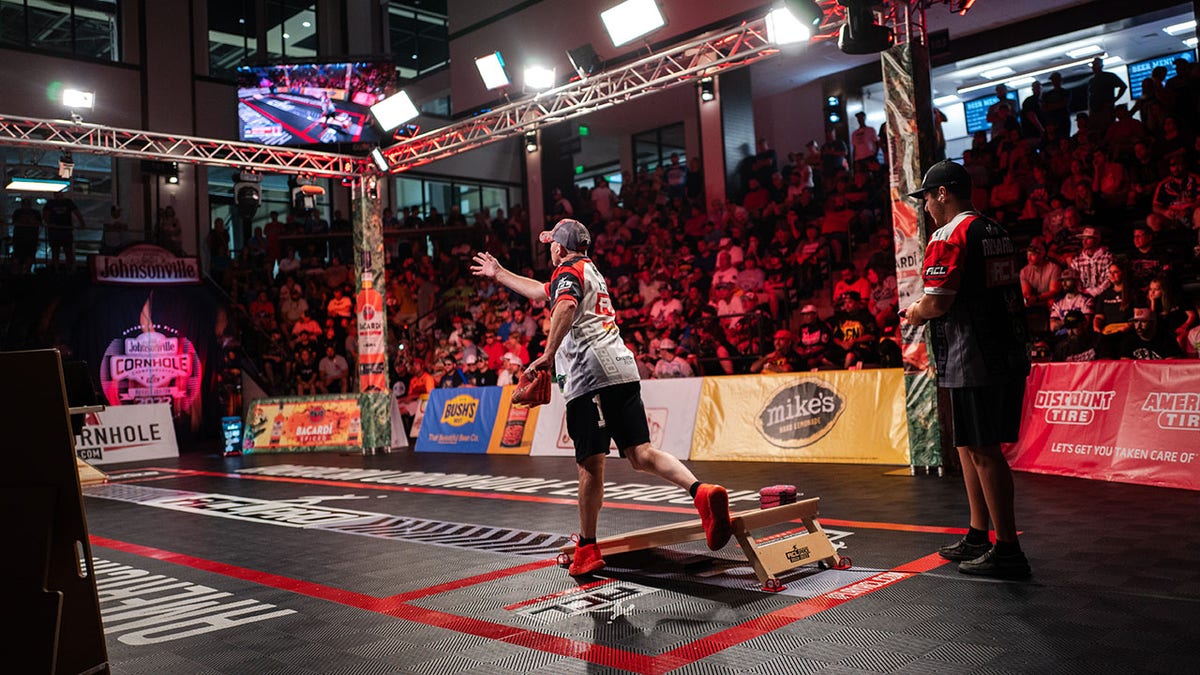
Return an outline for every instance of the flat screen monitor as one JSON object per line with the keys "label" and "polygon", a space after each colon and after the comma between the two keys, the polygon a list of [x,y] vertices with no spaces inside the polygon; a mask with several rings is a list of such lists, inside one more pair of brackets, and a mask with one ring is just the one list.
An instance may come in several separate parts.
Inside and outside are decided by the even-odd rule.
{"label": "flat screen monitor", "polygon": [[[968,134],[989,130],[991,126],[986,119],[989,108],[1000,100],[994,93],[980,98],[969,100],[963,103],[967,130]],[[1014,110],[1020,110],[1020,105],[1017,91],[1009,90],[1006,97],[1013,102]]]}
{"label": "flat screen monitor", "polygon": [[1140,98],[1142,93],[1142,82],[1150,76],[1153,69],[1159,66],[1167,67],[1167,79],[1174,77],[1176,73],[1174,62],[1178,57],[1194,63],[1197,59],[1194,50],[1186,50],[1132,63],[1127,65],[1127,78],[1130,89],[1130,95],[1133,100]]}
{"label": "flat screen monitor", "polygon": [[239,140],[270,145],[301,146],[317,146],[347,143],[380,143],[384,134],[371,117],[370,106],[398,91],[400,85],[394,64],[386,62],[359,62],[285,64],[238,67],[238,90]]}

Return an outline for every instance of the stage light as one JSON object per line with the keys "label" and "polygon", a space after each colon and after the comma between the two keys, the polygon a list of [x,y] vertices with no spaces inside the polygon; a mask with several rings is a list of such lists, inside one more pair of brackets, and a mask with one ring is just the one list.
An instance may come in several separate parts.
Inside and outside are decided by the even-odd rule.
{"label": "stage light", "polygon": [[786,44],[809,41],[814,29],[818,27],[824,18],[822,11],[812,0],[787,0],[768,13],[766,20],[768,40],[776,44]]}
{"label": "stage light", "polygon": [[627,0],[603,12],[600,16],[615,47],[621,46],[666,24],[655,0]]}
{"label": "stage light", "polygon": [[10,191],[31,192],[62,192],[67,190],[70,184],[70,180],[48,179],[17,177],[12,177],[5,189]]}
{"label": "stage light", "polygon": [[76,89],[68,88],[63,90],[62,103],[65,107],[75,110],[89,110],[94,109],[95,93]]}
{"label": "stage light", "polygon": [[700,97],[701,101],[706,102],[711,101],[715,99],[715,84],[712,77],[703,77],[699,83]]}
{"label": "stage light", "polygon": [[838,0],[838,4],[847,8],[847,21],[840,30],[838,44],[840,50],[844,53],[853,55],[877,53],[891,47],[895,41],[895,35],[891,28],[876,24],[872,8],[879,0]]}
{"label": "stage light", "polygon": [[419,112],[405,91],[401,91],[373,105],[370,109],[373,115],[385,132],[389,131],[418,116]]}
{"label": "stage light", "polygon": [[180,181],[178,171],[178,164],[175,162],[168,162],[168,169],[165,174],[166,176],[166,182],[169,184],[178,184]]}
{"label": "stage light", "polygon": [[60,159],[58,165],[58,174],[61,179],[69,179],[72,177],[74,169],[74,164],[72,156],[69,152],[64,152],[60,155]]}
{"label": "stage light", "polygon": [[370,157],[377,168],[382,172],[387,172],[390,167],[388,161],[381,151],[379,147],[375,147],[370,152]]}
{"label": "stage light", "polygon": [[325,193],[324,187],[314,183],[312,179],[307,176],[296,176],[289,180],[291,187],[292,204],[296,210],[304,212],[310,211],[316,207],[316,197]]}
{"label": "stage light", "polygon": [[505,69],[504,61],[499,51],[497,51],[474,60],[486,88],[490,90],[501,88],[509,85],[510,81]]}
{"label": "stage light", "polygon": [[591,43],[587,43],[583,45],[567,52],[570,63],[579,76],[584,79],[598,71],[602,68],[602,61],[596,53]]}
{"label": "stage light", "polygon": [[525,145],[525,149],[527,153],[532,153],[538,150],[537,131],[530,131],[525,133],[524,137]]}
{"label": "stage light", "polygon": [[554,87],[556,80],[556,70],[539,65],[532,65],[526,67],[524,71],[524,85],[526,89],[535,90],[544,90]]}
{"label": "stage light", "polygon": [[244,221],[252,220],[261,204],[261,189],[262,175],[248,171],[236,173],[234,189],[235,201],[240,218]]}

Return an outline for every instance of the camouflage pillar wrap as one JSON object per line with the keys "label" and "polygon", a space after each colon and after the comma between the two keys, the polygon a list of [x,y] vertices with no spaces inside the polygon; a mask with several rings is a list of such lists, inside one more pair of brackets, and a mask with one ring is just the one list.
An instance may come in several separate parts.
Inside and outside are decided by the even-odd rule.
{"label": "camouflage pillar wrap", "polygon": [[[935,133],[930,88],[928,49],[924,45],[909,43],[896,46],[881,53],[885,97],[890,186],[900,308],[904,309],[922,295],[922,266],[926,239],[926,216],[920,203],[903,195],[919,187],[925,169],[933,164]],[[906,400],[911,465],[925,467],[942,466],[943,460],[936,380],[931,370],[925,328],[902,325],[902,344],[904,359]]]}
{"label": "camouflage pillar wrap", "polygon": [[379,177],[373,174],[356,179],[353,189],[353,234],[356,293],[355,310],[359,356],[357,364],[358,397],[362,429],[362,446],[364,450],[389,449],[391,445],[390,412],[390,389],[388,385],[388,349],[385,292],[386,288],[384,244],[378,186]]}

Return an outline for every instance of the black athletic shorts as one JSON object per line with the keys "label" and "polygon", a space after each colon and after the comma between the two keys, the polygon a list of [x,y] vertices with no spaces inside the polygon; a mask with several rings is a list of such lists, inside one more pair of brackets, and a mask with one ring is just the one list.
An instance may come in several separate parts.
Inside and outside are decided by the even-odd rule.
{"label": "black athletic shorts", "polygon": [[1025,380],[1021,378],[1001,385],[955,388],[949,388],[953,418],[953,437],[955,446],[982,446],[1017,441],[1019,432],[1025,386]]}
{"label": "black athletic shorts", "polygon": [[566,406],[566,419],[568,432],[574,444],[577,463],[581,463],[592,455],[609,453],[610,441],[615,441],[622,458],[625,450],[650,441],[650,435],[643,402],[640,395],[640,381],[609,386],[569,401]]}

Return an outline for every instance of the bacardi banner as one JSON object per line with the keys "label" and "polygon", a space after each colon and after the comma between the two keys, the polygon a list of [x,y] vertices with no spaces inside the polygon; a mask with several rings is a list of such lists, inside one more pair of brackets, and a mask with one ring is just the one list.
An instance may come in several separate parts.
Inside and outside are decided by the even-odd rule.
{"label": "bacardi banner", "polygon": [[[680,459],[688,459],[691,454],[691,443],[702,382],[702,378],[679,378],[641,381],[641,393],[650,430],[652,445]],[[555,387],[550,404],[542,407],[541,417],[534,436],[531,455],[574,456],[574,447],[567,430],[565,416],[565,401]],[[615,457],[616,446],[612,444],[611,449]]]}
{"label": "bacardi banner", "polygon": [[107,407],[102,412],[85,414],[80,434],[75,437],[75,449],[78,456],[90,464],[98,465],[177,457],[178,449],[170,404],[160,404]]}
{"label": "bacardi banner", "polygon": [[1142,484],[1200,490],[1200,363],[1193,361],[1104,361],[1085,363],[1035,364],[1029,377],[1025,397],[1020,441],[1005,448],[1014,469],[1036,472]]}
{"label": "bacardi banner", "polygon": [[361,447],[361,422],[358,398],[353,395],[322,395],[316,396],[269,398],[255,401],[250,410],[243,447],[243,453],[272,453],[338,450]]}
{"label": "bacardi banner", "polygon": [[439,388],[430,393],[415,446],[417,452],[487,453],[496,423],[503,387],[468,387],[464,388]]}
{"label": "bacardi banner", "polygon": [[704,379],[696,419],[691,458],[695,460],[908,464],[909,460],[903,374],[902,369],[875,369],[856,371],[826,371],[769,375],[724,376]]}

